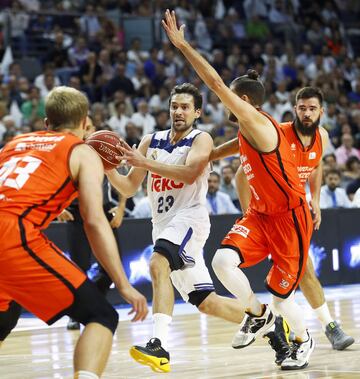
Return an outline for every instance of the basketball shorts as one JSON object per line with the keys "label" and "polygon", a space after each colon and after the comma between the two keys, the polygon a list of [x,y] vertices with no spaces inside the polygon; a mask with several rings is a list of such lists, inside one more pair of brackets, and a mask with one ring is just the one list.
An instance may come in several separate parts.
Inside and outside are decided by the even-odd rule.
{"label": "basketball shorts", "polygon": [[249,267],[254,265],[267,258],[270,254],[273,263],[265,282],[267,289],[273,294],[281,298],[287,298],[297,287],[305,271],[308,254],[313,227],[312,219],[308,205],[304,205],[297,208],[281,214],[273,215],[266,215],[257,213],[250,209],[243,218],[238,220],[222,241],[221,247],[233,249],[239,254],[241,263],[239,267]]}
{"label": "basketball shorts", "polygon": [[0,260],[0,311],[7,311],[10,301],[14,300],[26,309],[44,321],[50,324],[60,318],[73,303],[76,290],[86,279],[85,274],[71,261],[31,223],[14,215],[3,213],[0,217],[0,233],[1,237]]}
{"label": "basketball shorts", "polygon": [[153,241],[160,239],[165,239],[179,246],[183,245],[184,259],[185,263],[193,262],[193,264],[187,265],[183,269],[172,271],[170,276],[173,284],[184,300],[184,301],[189,302],[189,294],[194,291],[208,290],[213,291],[214,287],[213,283],[203,257],[203,249],[210,232],[210,222],[206,208],[204,214],[197,215],[196,217],[191,217],[191,214],[178,214],[165,223],[154,224],[153,231]]}

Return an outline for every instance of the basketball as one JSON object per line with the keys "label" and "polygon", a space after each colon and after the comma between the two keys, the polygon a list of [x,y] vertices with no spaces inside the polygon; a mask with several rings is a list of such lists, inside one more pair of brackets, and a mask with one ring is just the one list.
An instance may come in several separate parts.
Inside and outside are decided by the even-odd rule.
{"label": "basketball", "polygon": [[110,170],[115,168],[119,166],[122,161],[117,158],[122,155],[121,151],[117,147],[118,144],[121,143],[121,138],[114,132],[105,130],[101,130],[94,133],[89,136],[85,141],[85,143],[93,148],[97,152],[101,159],[103,163],[105,170]]}

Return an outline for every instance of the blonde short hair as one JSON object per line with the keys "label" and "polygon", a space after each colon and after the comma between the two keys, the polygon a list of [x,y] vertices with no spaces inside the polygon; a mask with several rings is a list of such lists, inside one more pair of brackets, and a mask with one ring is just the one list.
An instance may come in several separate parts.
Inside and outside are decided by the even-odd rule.
{"label": "blonde short hair", "polygon": [[46,99],[45,108],[46,116],[48,120],[48,125],[51,130],[68,129],[75,129],[79,127],[81,123],[87,116],[89,108],[89,103],[87,97],[81,92],[73,88],[65,86],[60,86],[51,90]]}

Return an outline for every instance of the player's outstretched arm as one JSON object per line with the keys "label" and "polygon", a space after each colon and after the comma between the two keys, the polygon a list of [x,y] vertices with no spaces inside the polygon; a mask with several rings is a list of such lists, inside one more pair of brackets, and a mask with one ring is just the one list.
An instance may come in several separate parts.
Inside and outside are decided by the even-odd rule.
{"label": "player's outstretched arm", "polygon": [[145,157],[139,150],[124,143],[120,149],[123,153],[123,158],[126,159],[129,164],[135,167],[142,168],[167,178],[188,184],[194,183],[196,179],[203,171],[209,162],[209,158],[213,145],[213,141],[210,135],[202,131],[195,139],[193,143],[184,165],[165,164]]}
{"label": "player's outstretched arm", "polygon": [[[130,197],[134,195],[140,186],[146,176],[147,170],[141,167],[132,167],[129,172],[126,176],[119,174],[116,169],[111,170],[105,172],[112,186],[122,195],[126,197]],[[151,141],[151,135],[145,135],[139,145],[138,149],[135,149],[139,155],[139,156],[145,158],[147,150]],[[131,160],[129,162],[127,156],[121,157],[127,160],[127,163],[131,164]],[[126,146],[131,149],[124,141],[122,146]],[[119,150],[123,150],[123,147],[119,146]]]}
{"label": "player's outstretched arm", "polygon": [[170,40],[182,53],[190,63],[200,77],[211,90],[214,91],[224,105],[234,114],[242,128],[246,129],[250,135],[251,139],[255,141],[254,147],[263,152],[269,152],[276,148],[278,141],[278,137],[277,132],[270,121],[266,117],[256,110],[256,108],[248,103],[232,92],[230,88],[226,86],[222,79],[213,67],[185,40],[184,33],[185,25],[181,25],[178,29],[175,12],[165,11],[165,20],[162,20],[162,24]]}
{"label": "player's outstretched arm", "polygon": [[70,167],[73,178],[78,183],[79,193],[79,205],[81,216],[84,222],[84,228],[94,254],[111,278],[119,291],[126,301],[132,304],[135,314],[133,321],[144,320],[148,312],[146,298],[130,285],[123,268],[115,239],[109,223],[103,211],[103,201],[102,185],[104,173],[102,163],[98,155],[88,146],[84,144],[74,148],[70,158]]}
{"label": "player's outstretched arm", "polygon": [[233,139],[213,148],[210,155],[209,161],[212,161],[222,159],[231,156],[236,155],[239,151],[239,147],[238,138]]}

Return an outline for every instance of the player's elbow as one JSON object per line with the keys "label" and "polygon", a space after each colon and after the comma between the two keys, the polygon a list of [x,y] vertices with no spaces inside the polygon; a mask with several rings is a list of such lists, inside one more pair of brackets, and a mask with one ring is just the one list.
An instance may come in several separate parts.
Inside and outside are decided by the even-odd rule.
{"label": "player's elbow", "polygon": [[210,84],[209,82],[209,87],[213,92],[218,93],[219,93],[225,84],[221,78],[222,77],[217,77],[219,78],[214,78],[211,82]]}

